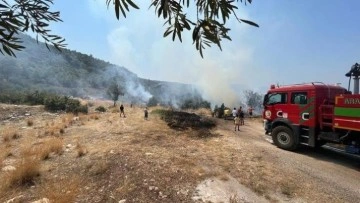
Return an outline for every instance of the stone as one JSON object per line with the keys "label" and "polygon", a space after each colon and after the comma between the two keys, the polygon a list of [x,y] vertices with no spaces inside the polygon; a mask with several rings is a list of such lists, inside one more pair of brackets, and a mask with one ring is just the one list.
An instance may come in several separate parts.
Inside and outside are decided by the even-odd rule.
{"label": "stone", "polygon": [[4,167],[3,166],[2,171],[13,171],[17,169],[13,166],[9,165]]}
{"label": "stone", "polygon": [[34,203],[50,203],[50,200],[47,198],[43,198],[43,199],[31,202]]}

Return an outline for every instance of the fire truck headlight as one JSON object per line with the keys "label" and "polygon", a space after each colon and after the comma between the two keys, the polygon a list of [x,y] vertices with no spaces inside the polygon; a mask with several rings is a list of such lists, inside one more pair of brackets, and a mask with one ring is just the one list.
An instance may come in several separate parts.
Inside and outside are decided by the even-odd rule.
{"label": "fire truck headlight", "polygon": [[270,119],[271,117],[271,111],[270,110],[266,110],[265,113],[265,117]]}

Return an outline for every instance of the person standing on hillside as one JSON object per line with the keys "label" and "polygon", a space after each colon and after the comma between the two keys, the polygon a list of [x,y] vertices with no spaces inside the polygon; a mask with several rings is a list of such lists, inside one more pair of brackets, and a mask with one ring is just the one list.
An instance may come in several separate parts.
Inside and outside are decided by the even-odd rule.
{"label": "person standing on hillside", "polygon": [[121,103],[120,108],[120,118],[122,114],[123,115],[125,119],[125,116],[126,118],[124,111],[124,107]]}
{"label": "person standing on hillside", "polygon": [[147,106],[144,111],[144,119],[147,120],[148,120],[148,111]]}

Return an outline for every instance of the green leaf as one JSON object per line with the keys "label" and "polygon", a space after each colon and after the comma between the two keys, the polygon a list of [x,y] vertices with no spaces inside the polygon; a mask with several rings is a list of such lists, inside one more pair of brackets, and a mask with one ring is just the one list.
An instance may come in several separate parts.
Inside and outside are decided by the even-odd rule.
{"label": "green leaf", "polygon": [[241,21],[247,24],[257,27],[259,27],[259,25],[253,22],[248,20],[240,19]]}
{"label": "green leaf", "polygon": [[172,32],[171,27],[168,27],[166,31],[164,33],[163,37],[166,37]]}
{"label": "green leaf", "polygon": [[178,37],[180,41],[181,42],[182,42],[181,33],[180,29],[178,29],[177,32]]}
{"label": "green leaf", "polygon": [[172,41],[173,40],[174,41],[175,40],[176,32],[176,27],[173,31]]}
{"label": "green leaf", "polygon": [[120,5],[120,1],[119,0],[115,0],[115,8],[116,18],[119,19],[119,11],[120,13],[119,9]]}
{"label": "green leaf", "polygon": [[0,4],[0,8],[8,8],[6,5],[2,4]]}
{"label": "green leaf", "polygon": [[3,49],[7,54],[11,56],[15,56],[15,55],[7,46],[3,44]]}
{"label": "green leaf", "polygon": [[140,8],[130,0],[126,0],[133,8],[138,9]]}
{"label": "green leaf", "polygon": [[121,5],[120,3],[119,6],[124,17],[126,18],[126,14],[122,6]]}
{"label": "green leaf", "polygon": [[129,11],[128,5],[127,4],[125,0],[122,0],[124,6],[127,11]]}

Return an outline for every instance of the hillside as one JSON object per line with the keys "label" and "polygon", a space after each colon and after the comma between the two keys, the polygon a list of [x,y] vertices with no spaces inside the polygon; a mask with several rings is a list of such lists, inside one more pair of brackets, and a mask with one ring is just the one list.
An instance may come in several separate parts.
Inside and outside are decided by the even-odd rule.
{"label": "hillside", "polygon": [[71,96],[93,98],[108,98],[106,92],[111,83],[115,82],[125,89],[125,95],[121,98],[121,102],[146,103],[152,96],[160,102],[166,104],[179,105],[179,101],[189,98],[201,98],[200,94],[196,91],[192,85],[161,81],[157,81],[139,78],[136,74],[131,72],[124,67],[118,66],[93,57],[93,56],[66,49],[59,51],[50,46],[50,52],[43,43],[37,43],[36,40],[26,35],[20,35],[24,42],[25,50],[20,52],[16,52],[17,58],[0,55],[0,88],[3,92],[22,91],[44,91],[67,95]]}

